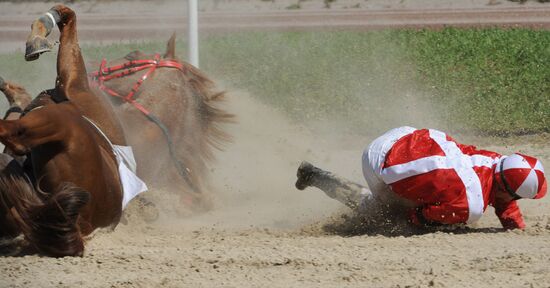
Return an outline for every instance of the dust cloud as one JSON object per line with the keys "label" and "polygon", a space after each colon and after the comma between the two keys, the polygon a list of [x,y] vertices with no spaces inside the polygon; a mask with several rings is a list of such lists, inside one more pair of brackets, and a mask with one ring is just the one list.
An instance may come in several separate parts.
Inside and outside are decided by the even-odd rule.
{"label": "dust cloud", "polygon": [[[233,90],[228,94],[227,110],[237,115],[237,124],[227,125],[227,131],[233,138],[233,143],[229,144],[224,151],[217,153],[217,161],[211,165],[210,183],[215,205],[212,211],[180,220],[187,226],[193,227],[208,226],[230,229],[250,228],[255,227],[289,229],[319,219],[341,207],[338,203],[324,196],[322,192],[313,190],[299,191],[294,188],[296,170],[302,159],[330,159],[334,154],[326,145],[326,141],[313,135],[305,128],[292,124],[282,115],[256,100],[244,91]],[[344,156],[355,162],[344,169],[345,172],[359,167],[360,151],[344,152]],[[356,154],[354,158],[351,154]]]}

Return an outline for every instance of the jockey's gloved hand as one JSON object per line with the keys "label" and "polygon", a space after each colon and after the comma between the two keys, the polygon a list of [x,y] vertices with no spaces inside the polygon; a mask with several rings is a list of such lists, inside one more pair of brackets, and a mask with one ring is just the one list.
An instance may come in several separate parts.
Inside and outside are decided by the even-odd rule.
{"label": "jockey's gloved hand", "polygon": [[422,211],[423,207],[416,207],[414,208],[410,208],[407,213],[408,217],[408,221],[415,226],[420,227],[430,227],[439,226],[442,224],[428,220],[423,216]]}

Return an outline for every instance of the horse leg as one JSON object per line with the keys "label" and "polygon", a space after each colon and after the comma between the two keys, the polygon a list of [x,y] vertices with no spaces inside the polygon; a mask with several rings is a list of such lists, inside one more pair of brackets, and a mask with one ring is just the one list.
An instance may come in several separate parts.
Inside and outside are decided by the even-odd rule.
{"label": "horse leg", "polygon": [[297,189],[302,190],[309,186],[313,186],[319,188],[327,195],[353,209],[363,206],[365,202],[374,200],[373,194],[371,192],[368,188],[340,177],[330,172],[325,171],[307,162],[302,162],[297,171],[297,181],[295,185]]}
{"label": "horse leg", "polygon": [[10,82],[5,81],[1,76],[0,79],[0,89],[4,94],[10,106],[9,113],[11,109],[19,110],[16,117],[11,116],[7,112],[5,119],[9,120],[18,119],[21,113],[21,110],[28,106],[32,99],[29,93],[25,89],[24,87],[15,84]]}
{"label": "horse leg", "polygon": [[76,15],[74,11],[63,5],[56,5],[47,12],[32,23],[31,30],[26,43],[26,61],[37,60],[41,53],[52,50],[49,46],[46,38],[51,32],[56,25],[59,29],[60,33],[59,40],[59,46],[57,58],[57,75],[55,91],[55,96],[60,100],[69,100],[76,105],[82,110],[82,114],[95,122],[107,136],[113,144],[125,146],[126,140],[120,123],[112,108],[105,98],[97,96],[90,88],[85,66],[78,42],[76,22]]}
{"label": "horse leg", "polygon": [[[26,107],[31,103],[32,99],[29,93],[22,87],[14,84],[10,82],[6,82],[1,76],[0,78],[0,91],[2,91],[6,97],[7,100],[10,107],[7,111],[3,119],[6,120],[15,120],[20,118],[22,114],[22,110]],[[32,168],[33,167],[29,167],[30,161],[24,161],[28,158],[25,156],[18,156],[5,146],[4,153],[8,154],[13,157],[22,165],[26,166],[31,169],[26,171],[32,171]]]}

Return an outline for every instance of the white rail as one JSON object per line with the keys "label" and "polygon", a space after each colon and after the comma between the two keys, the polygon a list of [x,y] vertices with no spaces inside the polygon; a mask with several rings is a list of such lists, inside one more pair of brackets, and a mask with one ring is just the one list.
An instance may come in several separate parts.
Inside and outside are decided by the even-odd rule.
{"label": "white rail", "polygon": [[198,68],[199,66],[199,59],[198,36],[198,5],[197,0],[188,0],[188,61],[193,65]]}

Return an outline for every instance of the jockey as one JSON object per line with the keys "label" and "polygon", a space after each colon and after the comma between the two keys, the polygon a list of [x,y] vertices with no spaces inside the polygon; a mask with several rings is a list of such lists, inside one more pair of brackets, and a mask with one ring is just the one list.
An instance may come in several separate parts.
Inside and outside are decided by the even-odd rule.
{"label": "jockey", "polygon": [[369,189],[336,176],[304,162],[298,170],[297,188],[302,190],[309,186],[314,186],[322,190],[329,196],[336,199],[350,207],[365,211],[372,209],[377,204],[383,204],[387,207],[398,207],[405,208],[411,223],[418,225],[473,223],[479,220],[488,205],[494,206],[496,215],[505,229],[523,229],[525,225],[521,212],[516,202],[520,198],[539,199],[546,195],[547,185],[542,164],[535,158],[521,154],[515,154],[504,156],[494,152],[478,149],[474,146],[460,144],[444,133],[433,129],[417,129],[410,127],[400,127],[389,131],[372,142],[363,154],[362,162],[363,174],[368,184]]}

